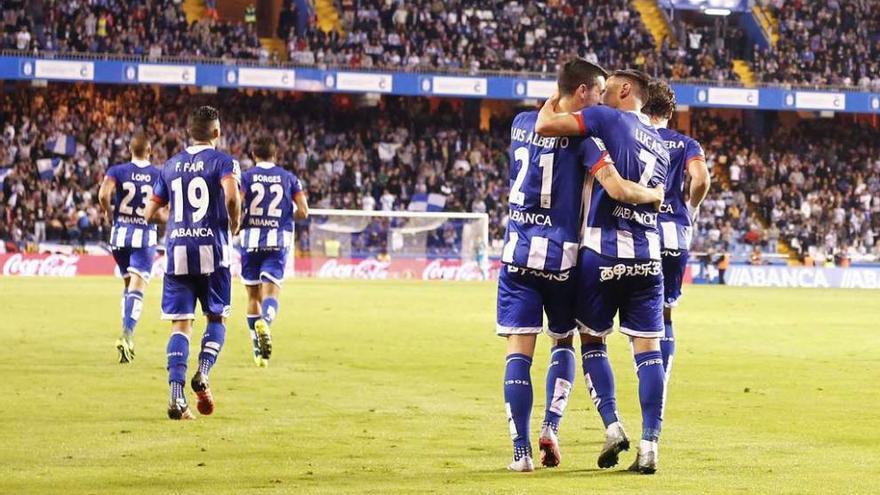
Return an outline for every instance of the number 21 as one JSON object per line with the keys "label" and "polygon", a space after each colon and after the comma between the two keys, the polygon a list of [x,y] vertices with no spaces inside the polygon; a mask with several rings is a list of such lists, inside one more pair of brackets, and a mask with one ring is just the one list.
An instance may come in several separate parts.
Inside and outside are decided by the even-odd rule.
{"label": "number 21", "polygon": [[[514,155],[515,160],[521,163],[520,168],[510,192],[509,199],[509,203],[516,204],[522,206],[525,202],[525,193],[521,191],[523,184],[525,180],[530,162],[529,149],[526,147],[521,147],[515,150]],[[539,156],[539,166],[542,170],[542,175],[540,195],[540,207],[546,209],[551,207],[551,194],[554,163],[554,153],[546,153]]]}

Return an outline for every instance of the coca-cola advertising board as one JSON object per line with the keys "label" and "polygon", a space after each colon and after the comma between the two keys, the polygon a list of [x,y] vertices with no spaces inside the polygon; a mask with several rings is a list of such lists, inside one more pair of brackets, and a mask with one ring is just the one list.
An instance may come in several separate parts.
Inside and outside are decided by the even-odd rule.
{"label": "coca-cola advertising board", "polygon": [[[458,259],[436,259],[432,260],[421,258],[382,260],[371,258],[364,259],[313,257],[301,257],[289,264],[287,276],[311,277],[337,279],[410,279],[470,281],[496,278],[500,267],[499,261],[490,261],[483,268],[475,261],[462,261]],[[109,255],[43,254],[17,254],[0,254],[0,276],[65,277],[94,275],[101,276],[119,275],[113,257]],[[153,264],[153,277],[161,277],[164,266],[164,258],[159,256]],[[238,256],[234,256],[231,271],[236,277],[240,272],[240,261]]]}

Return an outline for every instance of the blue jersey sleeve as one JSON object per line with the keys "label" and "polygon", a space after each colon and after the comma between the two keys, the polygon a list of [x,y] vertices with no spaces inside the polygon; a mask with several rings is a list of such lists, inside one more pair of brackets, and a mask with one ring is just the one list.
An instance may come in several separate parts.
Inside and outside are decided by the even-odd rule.
{"label": "blue jersey sleeve", "polygon": [[290,172],[291,186],[291,197],[292,197],[299,193],[303,191],[303,187],[301,182],[298,177],[294,174]]}
{"label": "blue jersey sleeve", "polygon": [[116,183],[120,182],[117,172],[118,168],[120,167],[116,166],[112,166],[107,169],[107,170],[105,174],[105,178],[108,178],[112,180]]}
{"label": "blue jersey sleeve", "polygon": [[594,175],[603,167],[607,165],[613,165],[613,161],[610,156],[603,141],[598,136],[583,140],[581,147],[582,147],[583,165],[590,175]]}
{"label": "blue jersey sleeve", "polygon": [[615,113],[615,110],[608,107],[596,105],[582,110],[573,114],[578,121],[580,128],[581,134],[585,136],[595,136],[600,134]]}
{"label": "blue jersey sleeve", "polygon": [[[163,205],[167,204],[169,200],[168,194],[168,190],[167,185],[164,179],[164,175],[160,172],[157,176],[154,184],[153,185],[153,200]],[[166,164],[166,167],[171,166]]]}
{"label": "blue jersey sleeve", "polygon": [[239,184],[242,182],[242,176],[239,162],[226,155],[221,163],[220,176],[222,180],[232,176]]}
{"label": "blue jersey sleeve", "polygon": [[703,149],[700,144],[695,140],[691,139],[687,141],[685,149],[685,164],[696,158],[704,158],[704,153]]}

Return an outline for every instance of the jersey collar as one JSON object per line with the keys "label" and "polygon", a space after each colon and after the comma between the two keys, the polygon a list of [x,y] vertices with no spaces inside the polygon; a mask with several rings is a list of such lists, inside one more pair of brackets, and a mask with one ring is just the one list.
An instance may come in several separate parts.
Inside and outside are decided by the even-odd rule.
{"label": "jersey collar", "polygon": [[627,113],[631,113],[636,115],[642,123],[648,126],[653,126],[648,116],[640,111],[630,110],[631,111],[627,111]]}
{"label": "jersey collar", "polygon": [[274,167],[275,167],[275,163],[262,161],[256,163],[255,166],[262,169],[270,169]]}
{"label": "jersey collar", "polygon": [[131,162],[132,163],[136,166],[140,168],[145,168],[151,165],[151,161],[145,160],[132,159]]}
{"label": "jersey collar", "polygon": [[214,146],[210,145],[193,145],[195,146],[190,146],[186,148],[186,152],[190,154],[194,154],[198,153],[207,149],[214,149]]}

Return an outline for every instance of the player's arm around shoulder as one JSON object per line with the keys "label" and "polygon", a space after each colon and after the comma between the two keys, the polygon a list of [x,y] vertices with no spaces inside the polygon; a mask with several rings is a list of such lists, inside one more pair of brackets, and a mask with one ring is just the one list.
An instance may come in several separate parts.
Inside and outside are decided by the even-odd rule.
{"label": "player's arm around shoulder", "polygon": [[535,125],[535,132],[546,137],[571,136],[585,135],[586,131],[581,113],[577,113],[559,112],[557,108],[559,100],[559,95],[557,91],[552,96],[546,100],[539,112],[537,118]]}
{"label": "player's arm around shoulder", "polygon": [[591,167],[590,173],[597,179],[608,194],[616,201],[632,204],[653,204],[655,209],[659,210],[665,196],[665,188],[663,183],[659,183],[654,188],[649,188],[635,182],[624,179],[619,173],[609,155],[605,152],[603,157]]}

